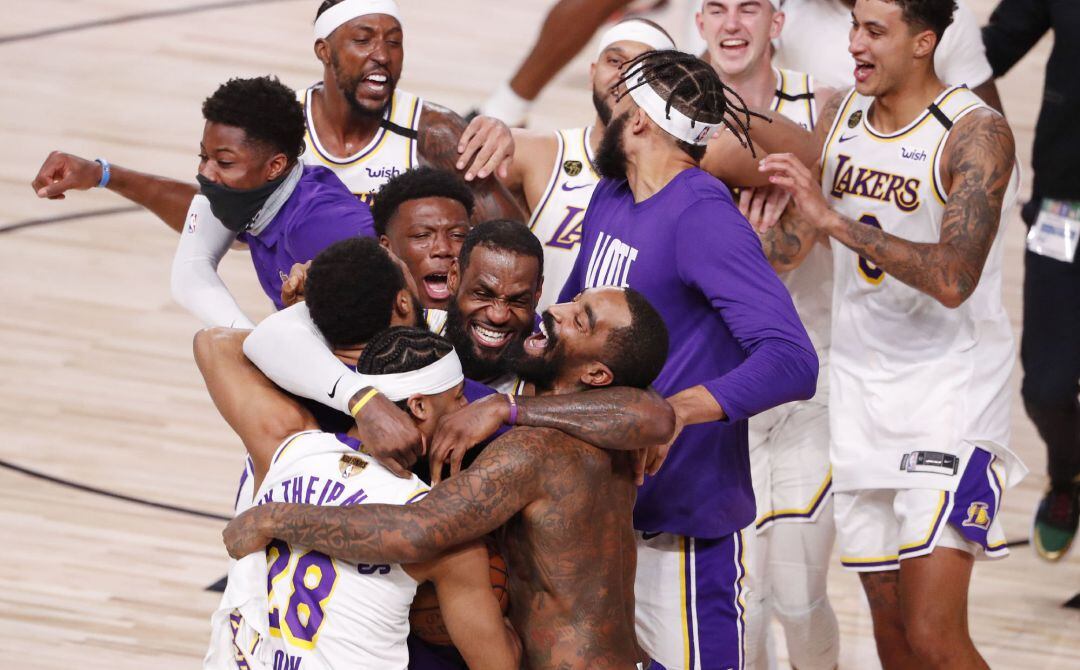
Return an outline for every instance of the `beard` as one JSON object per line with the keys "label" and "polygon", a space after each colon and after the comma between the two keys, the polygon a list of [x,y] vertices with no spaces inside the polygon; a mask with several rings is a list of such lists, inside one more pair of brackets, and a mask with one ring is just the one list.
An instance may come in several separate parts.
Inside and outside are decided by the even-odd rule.
{"label": "beard", "polygon": [[618,180],[625,180],[627,176],[627,165],[628,161],[623,142],[623,132],[628,121],[629,110],[607,124],[606,128],[595,158],[595,167],[602,177]]}
{"label": "beard", "polygon": [[542,316],[545,332],[547,336],[547,347],[542,355],[538,356],[529,354],[523,347],[518,347],[509,352],[507,359],[507,366],[523,380],[534,385],[537,391],[544,392],[552,390],[566,359],[566,351],[560,346],[561,342],[555,334],[553,318],[549,312],[545,311]]}
{"label": "beard", "polygon": [[607,105],[603,96],[594,87],[592,95],[592,100],[594,107],[601,122],[606,127],[611,122],[612,114],[611,108]]}
{"label": "beard", "polygon": [[504,374],[509,368],[507,360],[516,356],[516,352],[522,348],[523,335],[519,334],[513,336],[496,358],[492,359],[482,357],[477,351],[478,346],[468,333],[464,318],[455,300],[451,300],[447,310],[447,316],[444,335],[454,347],[461,362],[463,371],[466,377],[479,381],[489,380]]}
{"label": "beard", "polygon": [[[366,76],[360,73],[350,78],[343,73],[336,51],[331,51],[331,63],[335,84],[341,92],[355,116],[381,119],[385,110],[385,106],[377,110],[372,110],[363,106],[356,98],[356,92]],[[390,89],[390,99],[392,99],[396,81],[389,81]]]}

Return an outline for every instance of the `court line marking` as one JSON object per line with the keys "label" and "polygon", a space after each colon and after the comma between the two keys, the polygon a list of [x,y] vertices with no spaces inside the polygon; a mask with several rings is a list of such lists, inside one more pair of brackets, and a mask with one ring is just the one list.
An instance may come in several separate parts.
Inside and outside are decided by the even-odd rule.
{"label": "court line marking", "polygon": [[59,223],[113,214],[130,213],[144,209],[137,205],[130,205],[94,210],[90,210],[52,217],[22,221],[0,227],[0,234],[7,233],[26,228],[55,223]]}
{"label": "court line marking", "polygon": [[77,490],[127,502],[138,504],[149,507],[219,521],[231,521],[233,517],[141,498],[71,481],[12,463],[0,458],[0,467],[34,478]]}
{"label": "court line marking", "polygon": [[220,1],[183,6],[151,11],[120,15],[112,17],[64,25],[27,32],[0,36],[0,45],[5,44],[91,29],[160,18],[164,18],[220,9],[239,7],[249,5],[264,4],[296,0],[220,0]]}

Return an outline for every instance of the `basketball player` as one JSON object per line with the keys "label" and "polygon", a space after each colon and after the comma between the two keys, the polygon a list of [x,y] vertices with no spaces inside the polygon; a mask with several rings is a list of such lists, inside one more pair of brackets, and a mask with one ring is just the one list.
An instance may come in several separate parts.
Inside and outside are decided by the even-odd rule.
{"label": "basketball player", "polygon": [[[797,28],[781,33],[775,42],[775,60],[780,66],[806,71],[828,86],[847,89],[856,84],[851,72],[851,58],[844,50],[851,25],[850,12],[856,0],[780,0],[789,24]],[[953,84],[965,84],[989,105],[1001,112],[1001,103],[982,42],[978,17],[960,0],[952,23],[943,35],[934,58],[935,69],[942,81]]]}
{"label": "basketball player", "polygon": [[295,103],[295,93],[274,78],[230,79],[205,100],[201,109],[206,122],[202,137],[199,170],[200,194],[192,199],[185,228],[173,261],[171,282],[174,299],[210,326],[254,327],[217,274],[218,263],[237,239],[248,245],[258,278],[268,297],[280,308],[282,281],[293,265],[311,260],[324,247],[343,238],[374,234],[369,208],[357,205],[350,193],[328,169],[299,162],[304,132],[303,118]]}
{"label": "basketball player", "polygon": [[[635,555],[632,514],[635,489],[629,453],[603,451],[557,430],[517,427],[493,442],[469,469],[435,487],[427,497],[411,506],[359,506],[331,509],[292,504],[264,504],[238,517],[224,531],[230,555],[241,557],[264,548],[273,538],[323,551],[340,559],[361,562],[418,561],[502,527],[500,541],[510,569],[511,619],[524,644],[526,668],[634,668],[640,658],[633,627],[633,582]],[[535,334],[526,342],[518,369],[547,396],[616,384],[645,389],[662,367],[667,353],[667,333],[662,318],[640,294],[629,289],[601,289],[583,293],[574,302],[550,307],[544,316],[548,334]]]}
{"label": "basketball player", "polygon": [[583,225],[582,250],[561,296],[564,300],[594,286],[627,286],[639,290],[658,307],[672,336],[671,354],[655,385],[675,409],[677,427],[684,427],[662,469],[657,469],[668,448],[659,449],[635,506],[639,566],[635,591],[638,637],[645,650],[664,668],[743,668],[744,592],[743,533],[754,522],[755,510],[746,440],[746,418],[780,404],[813,395],[818,361],[789,296],[762,253],[760,243],[722,183],[697,167],[711,136],[727,122],[745,116],[710,65],[691,55],[673,51],[652,51],[628,62],[611,96],[613,114],[596,159],[604,180],[597,186]]}
{"label": "basketball player", "polygon": [[[818,388],[813,398],[781,405],[749,419],[750,464],[757,510],[755,542],[749,543],[748,573],[756,589],[749,609],[760,613],[747,628],[748,667],[764,666],[772,650],[767,648],[770,612],[782,623],[791,665],[802,670],[830,670],[837,666],[839,647],[838,623],[827,596],[827,574],[835,531],[830,489],[827,364],[833,262],[827,247],[819,243],[798,268],[780,273],[819,358]],[[752,108],[772,109],[811,131],[818,117],[817,99],[830,99],[835,91],[817,85],[810,75],[773,66],[770,45],[785,29],[785,15],[777,9],[778,0],[704,0],[696,17],[698,29],[707,46],[708,60],[723,80]],[[751,216],[750,205],[755,197],[762,202],[762,189],[740,189],[740,210]],[[707,153],[703,166],[711,163]]]}
{"label": "basketball player", "polygon": [[[466,543],[428,561],[406,564],[344,562],[300,545],[276,542],[262,555],[234,564],[215,624],[206,668],[235,668],[239,660],[257,667],[357,667],[406,668],[410,659],[406,644],[409,609],[419,583],[430,580],[436,586],[441,612],[455,645],[472,668],[517,668],[517,642],[506,626],[489,581],[487,552],[482,542]],[[336,435],[319,431],[316,422],[300,405],[260,378],[244,374],[244,366],[226,365],[204,355],[210,333],[205,330],[195,337],[195,354],[211,394],[223,417],[237,430],[254,463],[254,496],[244,501],[246,507],[281,499],[330,506],[383,504],[406,505],[426,495],[428,487],[415,476],[400,480],[363,451],[355,433]],[[398,327],[385,331],[369,342],[357,366],[366,373],[395,381],[388,394],[406,408],[419,429],[430,435],[440,416],[465,403],[461,368],[450,344],[424,330]]]}
{"label": "basketball player", "polygon": [[794,198],[800,223],[775,236],[796,259],[816,237],[830,240],[834,258],[833,329],[844,336],[832,340],[830,355],[830,421],[836,521],[843,565],[859,572],[870,603],[879,656],[885,668],[986,668],[967,631],[967,591],[975,556],[998,557],[1008,553],[998,514],[1003,489],[1023,475],[1024,468],[1009,451],[1009,377],[1014,357],[1010,325],[1001,300],[1002,246],[998,237],[1001,215],[1012,203],[1017,188],[1013,136],[1006,121],[966,88],[944,85],[934,70],[934,51],[956,8],[952,0],[857,0],[849,46],[855,61],[856,88],[827,102],[816,133],[823,145],[821,179],[790,155],[768,156],[762,169]]}
{"label": "basketball player", "polygon": [[623,63],[649,49],[674,49],[674,42],[664,30],[649,20],[633,18],[615,24],[601,35],[596,61],[589,66],[593,91],[593,101],[597,114],[591,126],[548,132],[514,130],[515,147],[513,163],[504,182],[512,192],[521,196],[531,213],[528,225],[543,245],[545,266],[543,290],[537,307],[541,310],[554,303],[576,258],[580,239],[580,225],[594,188],[600,177],[595,168],[593,157],[599,145],[605,125],[610,121],[610,112],[604,100]]}
{"label": "basketball player", "polygon": [[430,167],[419,167],[389,179],[378,191],[378,197],[372,207],[375,231],[379,235],[380,243],[401,259],[416,282],[421,303],[426,309],[445,310],[449,306],[452,294],[448,286],[448,275],[469,230],[474,198],[466,183],[453,173]]}
{"label": "basketball player", "polygon": [[[330,168],[354,194],[366,202],[389,177],[422,164],[463,172],[477,199],[476,221],[502,217],[524,221],[520,207],[496,179],[488,178],[513,155],[513,141],[505,124],[484,116],[468,125],[452,111],[397,89],[404,57],[403,31],[396,3],[391,0],[324,0],[316,15],[314,51],[324,68],[323,80],[301,94],[307,130],[303,162]],[[44,162],[32,184],[39,198],[62,199],[67,191],[105,187],[146,208],[179,233],[183,231],[188,209],[198,188],[190,184],[110,165],[108,179],[104,173],[105,159],[94,161],[55,151]]]}

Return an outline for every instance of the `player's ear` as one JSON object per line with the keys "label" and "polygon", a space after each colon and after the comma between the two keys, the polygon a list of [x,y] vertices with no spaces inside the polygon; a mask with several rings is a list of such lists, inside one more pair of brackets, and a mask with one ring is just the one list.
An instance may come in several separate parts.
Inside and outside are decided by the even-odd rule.
{"label": "player's ear", "polygon": [[266,177],[267,181],[272,181],[282,176],[285,172],[288,166],[288,159],[284,153],[277,153],[272,156],[267,165],[267,172]]}
{"label": "player's ear", "polygon": [[543,291],[544,279],[542,275],[538,277],[537,283],[538,287],[533,297],[532,304],[534,310],[535,310],[542,296]]}
{"label": "player's ear", "polygon": [[314,44],[314,52],[317,58],[324,66],[328,66],[331,62],[330,53],[330,46],[325,39],[317,39]]}
{"label": "player's ear", "polygon": [[699,11],[695,13],[695,23],[698,31],[698,35],[704,39],[704,23],[703,16],[702,12]]}
{"label": "player's ear", "polygon": [[390,250],[390,241],[387,235],[383,234],[379,238],[379,243],[381,247],[385,249]]}
{"label": "player's ear", "polygon": [[460,280],[460,273],[458,261],[456,258],[452,260],[451,265],[448,271],[447,280],[447,288],[451,295],[456,294]]}
{"label": "player's ear", "polygon": [[603,387],[610,386],[613,381],[613,374],[608,366],[598,361],[594,361],[586,365],[581,375],[580,380],[584,385],[591,387]]}
{"label": "player's ear", "polygon": [[771,23],[769,36],[770,40],[774,40],[780,37],[785,21],[785,15],[782,11],[774,11],[773,18]]}
{"label": "player's ear", "polygon": [[394,302],[394,311],[407,323],[414,321],[415,314],[413,314],[414,308],[414,303],[413,296],[409,289],[407,287],[400,289],[395,297]]}
{"label": "player's ear", "polygon": [[431,411],[431,407],[425,395],[418,394],[414,394],[407,399],[406,403],[410,413],[417,421],[425,421],[428,417]]}
{"label": "player's ear", "polygon": [[925,30],[916,35],[915,40],[914,56],[917,58],[925,58],[932,57],[937,41],[937,35],[931,30]]}
{"label": "player's ear", "polygon": [[630,119],[630,129],[632,133],[639,134],[646,131],[649,126],[649,119],[647,114],[642,108],[637,107]]}

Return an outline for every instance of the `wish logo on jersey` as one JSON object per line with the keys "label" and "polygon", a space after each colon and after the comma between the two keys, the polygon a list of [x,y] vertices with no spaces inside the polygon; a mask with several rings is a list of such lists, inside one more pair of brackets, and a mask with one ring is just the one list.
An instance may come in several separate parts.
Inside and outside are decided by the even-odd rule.
{"label": "wish logo on jersey", "polygon": [[629,287],[628,276],[632,265],[638,256],[638,249],[634,248],[618,239],[604,233],[600,233],[596,241],[589,259],[584,284],[584,288],[592,288],[602,286],[612,286]]}
{"label": "wish logo on jersey", "polygon": [[918,190],[921,183],[920,179],[907,177],[865,167],[857,167],[851,163],[851,156],[839,154],[833,182],[830,193],[832,197],[841,198],[848,194],[894,204],[903,212],[908,213],[918,209],[921,203]]}

